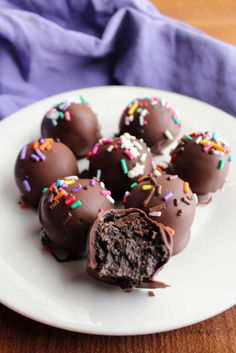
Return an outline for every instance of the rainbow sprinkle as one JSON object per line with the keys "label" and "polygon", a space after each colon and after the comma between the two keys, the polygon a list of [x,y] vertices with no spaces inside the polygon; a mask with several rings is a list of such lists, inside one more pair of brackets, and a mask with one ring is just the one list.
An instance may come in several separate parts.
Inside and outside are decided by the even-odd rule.
{"label": "rainbow sprinkle", "polygon": [[224,160],[220,160],[218,165],[218,169],[221,169],[219,170],[223,169],[224,164]]}
{"label": "rainbow sprinkle", "polygon": [[124,174],[127,174],[128,172],[127,166],[125,160],[123,159],[122,158],[120,162],[121,162],[122,169]]}
{"label": "rainbow sprinkle", "polygon": [[23,180],[23,184],[24,186],[26,191],[29,192],[31,191],[31,188],[28,181],[27,180]]}
{"label": "rainbow sprinkle", "polygon": [[163,196],[163,200],[167,201],[169,198],[173,196],[173,193],[171,192],[169,192]]}
{"label": "rainbow sprinkle", "polygon": [[78,200],[78,201],[71,205],[70,208],[73,210],[82,205],[81,201]]}
{"label": "rainbow sprinkle", "polygon": [[27,147],[28,146],[24,145],[21,151],[20,155],[20,159],[22,160],[26,159],[25,158]]}
{"label": "rainbow sprinkle", "polygon": [[95,185],[95,179],[92,179],[90,183],[90,184],[93,188]]}

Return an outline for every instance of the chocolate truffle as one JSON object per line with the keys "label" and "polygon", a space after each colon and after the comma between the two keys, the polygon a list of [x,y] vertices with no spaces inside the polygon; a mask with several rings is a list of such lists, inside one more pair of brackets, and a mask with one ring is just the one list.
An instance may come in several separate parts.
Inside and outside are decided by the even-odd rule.
{"label": "chocolate truffle", "polygon": [[16,183],[23,195],[26,201],[34,206],[37,206],[41,196],[43,188],[47,187],[49,185],[55,180],[66,175],[77,175],[78,171],[77,162],[73,154],[69,148],[62,143],[56,142],[51,138],[42,139],[35,141],[24,146],[23,147],[17,158],[15,166],[15,177]]}
{"label": "chocolate truffle", "polygon": [[42,195],[39,206],[39,218],[43,228],[47,236],[55,245],[63,250],[67,255],[65,260],[80,259],[86,256],[86,244],[88,232],[91,225],[100,211],[112,209],[114,203],[110,191],[106,190],[104,184],[95,178],[91,179],[80,179],[73,176],[57,180]]}
{"label": "chocolate truffle", "polygon": [[163,148],[164,148],[171,144],[177,136],[180,130],[181,124],[180,119],[176,112],[172,109],[170,105],[162,99],[157,97],[150,97],[142,99],[137,98],[133,100],[124,111],[121,117],[119,126],[121,134],[128,132],[140,139],[141,138],[145,141],[150,148],[153,154],[160,154]]}
{"label": "chocolate truffle", "polygon": [[86,102],[82,95],[77,99],[69,98],[58,104],[49,110],[46,114],[42,122],[41,129],[42,136],[55,138],[67,145],[77,157],[82,157],[86,155],[91,148],[97,141],[100,137],[99,124],[96,116],[88,102]]}
{"label": "chocolate truffle", "polygon": [[162,223],[173,230],[173,255],[179,253],[188,243],[190,236],[190,230],[194,217],[195,211],[196,195],[193,195],[188,183],[183,181],[176,175],[167,175],[142,177],[138,185],[131,189],[130,193],[126,193],[123,203],[124,203],[126,208],[134,207],[144,210],[148,216],[154,220]]}
{"label": "chocolate truffle", "polygon": [[135,138],[127,133],[112,139],[103,138],[96,144],[88,155],[89,161],[89,169],[90,177],[96,176],[103,181],[109,190],[111,190],[113,196],[117,199],[121,199],[125,191],[142,176],[152,172],[153,168],[151,155],[145,145]]}
{"label": "chocolate truffle", "polygon": [[180,178],[188,181],[193,192],[197,193],[200,202],[205,203],[209,202],[211,198],[211,193],[223,187],[229,168],[232,157],[230,153],[230,149],[224,141],[217,136],[215,132],[204,132],[206,133],[198,132],[182,137],[177,146],[171,153],[171,159],[168,171],[174,174],[178,174]]}
{"label": "chocolate truffle", "polygon": [[99,215],[92,227],[89,234],[89,261],[87,270],[90,275],[99,280],[112,284],[117,285],[124,289],[131,289],[134,287],[151,288],[166,287],[165,283],[157,282],[152,278],[169,259],[172,249],[172,236],[165,226],[152,220],[142,211],[137,209],[127,210],[120,210],[118,209],[105,212]]}

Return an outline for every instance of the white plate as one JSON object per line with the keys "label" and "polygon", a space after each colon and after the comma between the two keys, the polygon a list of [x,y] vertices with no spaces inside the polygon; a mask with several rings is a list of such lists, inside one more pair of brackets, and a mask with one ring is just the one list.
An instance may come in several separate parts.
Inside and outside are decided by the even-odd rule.
{"label": "white plate", "polygon": [[169,288],[157,290],[155,298],[148,296],[146,290],[135,290],[130,293],[124,293],[120,289],[100,283],[89,278],[85,272],[85,262],[58,263],[46,252],[41,247],[39,239],[40,226],[35,212],[29,209],[22,210],[18,204],[19,194],[14,181],[13,170],[16,156],[22,145],[39,136],[40,122],[46,110],[69,95],[83,94],[98,114],[104,135],[110,136],[116,131],[121,110],[135,97],[160,95],[182,114],[183,133],[208,129],[216,131],[230,143],[234,154],[236,150],[236,120],[227,114],[213,107],[190,98],[172,93],[145,88],[112,86],[93,88],[69,92],[48,98],[23,109],[1,122],[0,126],[1,174],[0,193],[1,197],[0,212],[0,276],[1,280],[0,293],[0,301],[12,309],[28,317],[47,324],[69,330],[95,334],[118,335],[143,334],[164,331],[178,328],[201,321],[225,310],[236,303],[236,286],[235,279],[236,257],[235,211],[236,189],[233,183],[236,179],[236,165],[232,162],[228,183],[223,192],[215,193],[212,204],[198,207],[192,231],[192,238],[187,248],[180,254],[172,258],[157,278],[171,285]]}

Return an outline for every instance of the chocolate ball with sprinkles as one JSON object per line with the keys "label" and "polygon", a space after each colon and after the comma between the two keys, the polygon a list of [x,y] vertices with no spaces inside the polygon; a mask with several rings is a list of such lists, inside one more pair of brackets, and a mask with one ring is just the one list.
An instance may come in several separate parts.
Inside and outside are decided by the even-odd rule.
{"label": "chocolate ball with sprinkles", "polygon": [[208,203],[211,199],[211,193],[212,193],[222,188],[229,170],[229,166],[232,160],[232,157],[230,149],[226,142],[219,137],[215,132],[196,132],[183,136],[176,147],[171,153],[171,158],[168,170],[170,173],[177,174],[184,180],[188,181],[193,192],[197,193],[200,203]]}
{"label": "chocolate ball with sprinkles", "polygon": [[108,189],[111,190],[113,197],[118,200],[121,200],[125,191],[132,185],[142,176],[152,172],[154,168],[151,155],[148,149],[143,142],[130,135],[128,132],[118,137],[112,139],[102,138],[99,141],[88,154],[89,164],[89,171],[90,177],[95,176],[104,182]]}
{"label": "chocolate ball with sprinkles", "polygon": [[23,146],[17,158],[15,165],[15,177],[16,183],[26,202],[36,207],[37,207],[44,188],[51,184],[54,180],[69,174],[74,175],[78,175],[78,170],[76,158],[68,147],[62,143],[56,142],[51,138],[42,138]]}
{"label": "chocolate ball with sprinkles", "polygon": [[39,214],[39,218],[43,228],[43,244],[52,251],[56,258],[60,260],[67,260],[80,259],[86,257],[86,245],[88,232],[91,225],[99,213],[113,208],[114,201],[111,196],[111,192],[105,188],[105,185],[96,178],[88,179],[80,179],[74,175],[63,179],[59,179],[51,185],[44,192],[41,198],[38,210]]}
{"label": "chocolate ball with sprinkles", "polygon": [[101,136],[97,116],[93,111],[89,103],[88,103],[81,94],[78,98],[67,98],[50,109],[46,114],[41,125],[41,132],[43,137],[52,137],[66,144],[78,158],[86,155],[91,148],[98,140]]}
{"label": "chocolate ball with sprinkles", "polygon": [[161,282],[157,282],[154,277],[170,258],[172,251],[172,237],[168,229],[163,225],[152,220],[142,211],[138,209],[127,210],[123,209],[118,209],[105,212],[97,217],[91,229],[89,235],[89,259],[87,271],[94,278],[107,283],[120,286],[122,289],[129,290],[135,287],[144,288],[164,288],[168,286]]}
{"label": "chocolate ball with sprinkles", "polygon": [[145,141],[150,148],[153,154],[160,154],[164,148],[172,143],[179,133],[181,126],[181,124],[179,116],[167,102],[160,98],[156,97],[148,97],[142,99],[138,98],[133,100],[124,111],[121,117],[119,126],[120,134],[128,132],[140,139],[141,138]]}
{"label": "chocolate ball with sprinkles", "polygon": [[195,206],[197,202],[197,198],[195,194],[193,194],[189,186],[188,182],[185,182],[176,175],[163,174],[158,175],[157,170],[155,175],[147,176],[140,179],[137,186],[133,187],[130,192],[126,192],[123,202],[126,208],[131,208],[133,207],[141,209],[151,218],[156,221],[163,223],[173,235],[173,256],[183,250],[189,241],[190,237],[190,231],[193,221],[195,213]]}

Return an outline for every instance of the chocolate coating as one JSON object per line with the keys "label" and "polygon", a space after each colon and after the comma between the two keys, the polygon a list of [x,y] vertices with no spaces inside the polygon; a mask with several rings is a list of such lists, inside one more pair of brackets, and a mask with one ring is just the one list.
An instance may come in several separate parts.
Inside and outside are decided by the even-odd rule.
{"label": "chocolate coating", "polygon": [[41,129],[42,136],[47,137],[51,137],[58,139],[69,147],[75,155],[77,157],[82,157],[86,155],[91,148],[97,141],[100,137],[100,131],[98,121],[96,116],[89,105],[81,95],[82,98],[73,101],[67,99],[64,103],[60,103],[51,109],[45,116],[42,122]]}
{"label": "chocolate coating", "polygon": [[160,154],[163,149],[172,143],[179,133],[181,126],[180,120],[175,111],[170,106],[170,105],[163,100],[157,97],[152,97],[151,98],[137,99],[133,100],[124,111],[121,117],[119,127],[120,133],[129,132],[130,134],[143,139],[151,149],[152,154]]}
{"label": "chocolate coating", "polygon": [[132,289],[132,287],[153,288],[166,287],[165,283],[157,282],[152,278],[168,260],[171,255],[172,249],[172,237],[165,226],[152,220],[142,211],[137,209],[128,210],[120,209],[105,212],[99,215],[92,227],[89,234],[89,259],[87,271],[92,276],[97,279],[111,284],[118,285],[124,289]]}
{"label": "chocolate coating", "polygon": [[[32,142],[24,146],[18,156],[15,165],[15,177],[16,183],[19,189],[28,203],[32,204],[33,206],[37,207],[42,193],[43,188],[47,187],[55,180],[66,175],[77,175],[78,171],[77,162],[73,154],[69,148],[62,143],[56,142],[52,138],[47,139],[41,139],[41,140]],[[36,150],[32,147],[37,145],[37,141],[39,146]],[[41,152],[42,154],[41,158],[37,155]],[[40,143],[40,141],[44,141],[44,143]],[[45,157],[45,160],[40,159]]]}
{"label": "chocolate coating", "polygon": [[[101,183],[96,179],[72,179],[73,183],[68,185],[69,179],[65,178],[60,181],[60,186],[56,187],[52,187],[42,195],[38,209],[40,221],[49,239],[57,246],[67,252],[69,260],[83,258],[86,254],[86,246],[88,231],[91,225],[96,218],[99,212],[103,210],[108,210],[113,207],[112,198],[107,197],[104,193],[109,193],[105,188],[103,183]],[[61,188],[63,195],[56,200],[58,193]],[[77,205],[74,209],[73,207]]]}
{"label": "chocolate coating", "polygon": [[[200,199],[203,199],[203,194],[205,197],[205,202],[207,202],[206,194],[214,192],[223,186],[224,183],[229,170],[230,160],[230,148],[214,134],[210,133],[194,133],[192,134],[183,136],[176,147],[171,153],[171,160],[168,169],[170,173],[178,174],[180,178],[188,181],[193,192],[197,193]],[[217,142],[219,145],[217,148]]]}
{"label": "chocolate coating", "polygon": [[152,172],[153,168],[151,155],[148,150],[140,141],[127,133],[112,139],[102,139],[94,146],[93,150],[89,153],[88,157],[90,161],[89,166],[89,171],[90,177],[100,174],[100,179],[104,182],[108,189],[112,191],[112,194],[115,199],[121,199],[124,193],[129,187],[132,184],[138,180],[142,176]]}
{"label": "chocolate coating", "polygon": [[[168,226],[175,231],[173,238],[173,256],[184,249],[190,238],[190,230],[195,214],[195,199],[190,188],[185,189],[184,181],[176,176],[165,174],[167,175],[153,176],[148,176],[143,178],[138,185],[131,189],[130,193],[125,198],[124,203],[126,208],[130,208],[133,207],[141,209],[146,212],[148,216],[154,220],[162,223],[166,226]],[[186,194],[183,190],[188,191]]]}

